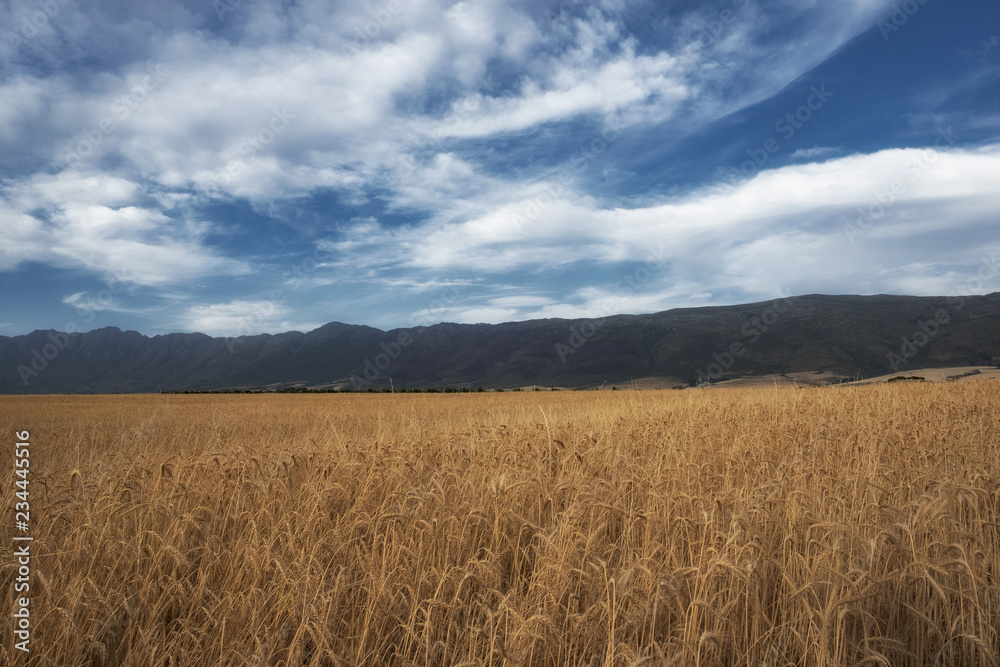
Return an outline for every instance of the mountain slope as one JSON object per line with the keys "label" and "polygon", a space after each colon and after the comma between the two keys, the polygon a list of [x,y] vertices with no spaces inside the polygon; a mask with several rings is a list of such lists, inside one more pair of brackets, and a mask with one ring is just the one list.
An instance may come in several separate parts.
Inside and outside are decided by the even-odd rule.
{"label": "mountain slope", "polygon": [[536,384],[575,386],[648,377],[669,377],[690,383],[772,373],[827,371],[844,377],[871,376],[902,369],[992,363],[1000,359],[1000,293],[973,297],[831,296],[815,295],[733,306],[677,309],[654,314],[573,320],[553,319],[486,325],[446,324],[388,331],[333,322],[308,333],[292,332],[225,339],[194,333],[149,337],[111,327],[74,335],[45,331],[0,339],[0,393],[143,392],[165,390],[247,388],[270,386],[388,386],[390,377],[395,387],[459,385],[505,386]]}

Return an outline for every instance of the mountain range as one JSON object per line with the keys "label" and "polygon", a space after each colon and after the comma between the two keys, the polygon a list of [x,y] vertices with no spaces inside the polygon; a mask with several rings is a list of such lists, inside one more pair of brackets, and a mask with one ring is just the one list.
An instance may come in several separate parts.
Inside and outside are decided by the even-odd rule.
{"label": "mountain range", "polygon": [[224,338],[189,332],[150,336],[110,327],[75,334],[41,330],[15,337],[0,336],[0,393],[94,393],[241,389],[427,387],[510,387],[528,385],[580,387],[652,378],[687,386],[757,375],[812,373],[826,383],[919,368],[996,364],[1000,359],[1000,292],[988,295],[940,297],[807,295],[733,306],[684,308],[644,315],[617,315],[587,319],[547,319],[497,324],[443,324],[385,331],[370,327],[333,322],[307,333],[293,332]]}

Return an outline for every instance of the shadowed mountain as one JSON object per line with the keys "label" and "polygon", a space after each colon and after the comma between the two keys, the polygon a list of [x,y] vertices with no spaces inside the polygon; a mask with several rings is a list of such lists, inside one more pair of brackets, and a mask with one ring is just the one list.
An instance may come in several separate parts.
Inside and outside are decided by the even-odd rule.
{"label": "shadowed mountain", "polygon": [[612,316],[600,319],[550,319],[498,324],[451,324],[383,331],[369,327],[332,323],[311,331],[217,339],[198,333],[149,337],[111,327],[72,335],[48,330],[15,337],[0,337],[0,393],[136,392],[277,387],[389,387],[390,377],[394,387],[555,385],[582,386],[655,377],[692,384],[755,375],[813,372],[847,378],[874,376],[898,370],[997,363],[1000,359],[1000,292],[986,296],[962,297],[844,296],[811,295],[743,305],[676,309],[648,315]]}

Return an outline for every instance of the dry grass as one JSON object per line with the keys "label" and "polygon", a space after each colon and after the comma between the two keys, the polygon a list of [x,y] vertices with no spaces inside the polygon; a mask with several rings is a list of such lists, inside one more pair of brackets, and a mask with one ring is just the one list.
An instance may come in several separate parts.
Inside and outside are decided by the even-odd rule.
{"label": "dry grass", "polygon": [[[808,389],[427,395],[0,397],[3,432],[31,430],[35,570],[32,575],[33,663],[41,665],[922,665],[997,665],[1000,646],[1000,383],[925,385]],[[14,523],[11,444],[2,453],[3,526]],[[14,596],[7,541],[0,612],[9,620]],[[6,634],[0,662],[17,663]]]}

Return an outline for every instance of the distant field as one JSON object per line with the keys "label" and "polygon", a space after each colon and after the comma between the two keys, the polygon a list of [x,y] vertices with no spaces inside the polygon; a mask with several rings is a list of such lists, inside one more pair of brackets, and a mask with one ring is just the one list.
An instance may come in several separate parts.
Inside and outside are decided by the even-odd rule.
{"label": "distant field", "polygon": [[[1000,381],[793,389],[779,388],[659,391],[420,394],[0,397],[0,419],[7,442],[0,456],[5,531],[14,525],[13,433],[31,431],[32,665],[266,665],[997,665],[1000,634]],[[15,573],[9,538],[4,547],[1,664],[24,664],[11,639]]]}
{"label": "distant field", "polygon": [[780,375],[749,376],[715,383],[711,387],[715,388],[790,386],[821,386],[844,383],[852,385],[869,384],[883,382],[899,377],[917,377],[929,382],[974,382],[984,380],[1000,380],[1000,368],[989,366],[961,366],[927,369],[917,368],[864,379],[844,382],[851,379],[828,372],[797,372]]}

